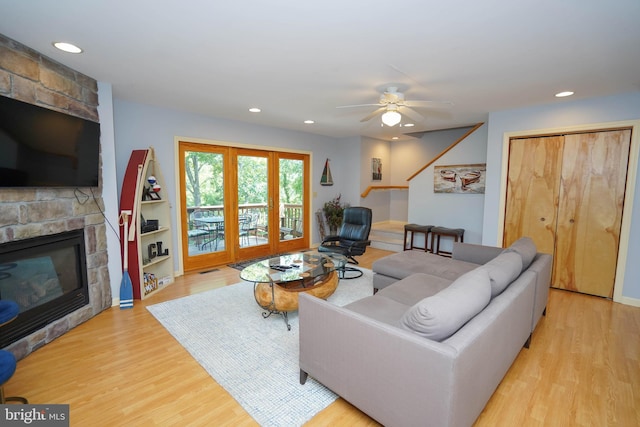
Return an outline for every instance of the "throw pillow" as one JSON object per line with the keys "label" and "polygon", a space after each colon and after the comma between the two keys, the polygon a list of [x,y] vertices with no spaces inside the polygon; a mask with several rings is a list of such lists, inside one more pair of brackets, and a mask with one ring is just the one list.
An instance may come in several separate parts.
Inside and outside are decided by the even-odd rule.
{"label": "throw pillow", "polygon": [[519,254],[515,252],[505,251],[479,268],[487,271],[490,279],[491,289],[491,299],[504,291],[509,284],[519,276],[523,269],[522,267],[523,263],[522,258]]}
{"label": "throw pillow", "polygon": [[477,268],[459,277],[448,287],[434,295],[423,299],[406,311],[400,322],[402,327],[432,340],[441,341],[451,336],[466,323],[487,306],[491,297],[491,289],[490,280],[487,270]]}
{"label": "throw pillow", "polygon": [[532,239],[528,237],[522,237],[510,245],[506,250],[508,252],[515,252],[519,254],[522,258],[522,268],[523,270],[529,267],[529,266],[535,257],[537,253],[537,249]]}

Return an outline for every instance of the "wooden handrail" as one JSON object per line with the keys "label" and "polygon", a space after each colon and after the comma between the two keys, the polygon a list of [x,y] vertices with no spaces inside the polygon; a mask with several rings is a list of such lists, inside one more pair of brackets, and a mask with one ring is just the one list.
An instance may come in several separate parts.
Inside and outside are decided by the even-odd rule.
{"label": "wooden handrail", "polygon": [[[454,147],[474,132],[484,124],[484,122],[478,123],[462,136],[416,172],[406,180],[409,181],[419,174],[425,169],[431,165]],[[369,186],[361,195],[362,198],[365,198],[371,191],[375,190],[379,190],[408,189],[408,186],[399,186],[395,185],[383,186],[377,186]]]}
{"label": "wooden handrail", "polygon": [[362,198],[364,198],[373,190],[384,190],[403,189],[407,189],[410,187],[406,186],[369,186],[361,195]]}
{"label": "wooden handrail", "polygon": [[424,170],[431,165],[445,154],[462,141],[474,132],[484,124],[484,122],[481,122],[476,124],[476,125],[457,140],[447,148],[416,172],[406,180],[409,181],[419,174]]}

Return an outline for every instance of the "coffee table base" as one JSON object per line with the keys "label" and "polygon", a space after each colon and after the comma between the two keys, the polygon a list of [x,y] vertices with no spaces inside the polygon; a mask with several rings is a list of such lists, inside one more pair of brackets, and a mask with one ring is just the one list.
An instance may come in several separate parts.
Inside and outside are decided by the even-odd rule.
{"label": "coffee table base", "polygon": [[326,278],[305,288],[298,283],[269,283],[259,282],[254,284],[254,294],[257,304],[266,311],[261,314],[266,318],[274,314],[278,314],[282,315],[288,330],[291,329],[288,319],[287,312],[298,310],[298,295],[302,292],[309,294],[322,299],[326,299],[335,292],[339,281],[339,277],[335,270],[328,274]]}

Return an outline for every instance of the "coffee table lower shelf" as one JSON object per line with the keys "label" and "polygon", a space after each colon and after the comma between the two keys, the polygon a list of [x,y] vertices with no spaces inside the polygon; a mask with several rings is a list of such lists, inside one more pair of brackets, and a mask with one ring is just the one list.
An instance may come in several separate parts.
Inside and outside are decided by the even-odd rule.
{"label": "coffee table lower shelf", "polygon": [[273,314],[278,314],[282,315],[288,330],[292,329],[288,321],[288,312],[298,310],[298,295],[302,292],[309,294],[322,299],[326,299],[334,293],[340,280],[336,271],[332,271],[324,278],[314,283],[306,284],[302,281],[296,282],[275,283],[257,282],[254,285],[254,293],[255,299],[259,306],[265,310],[262,314],[265,319]]}

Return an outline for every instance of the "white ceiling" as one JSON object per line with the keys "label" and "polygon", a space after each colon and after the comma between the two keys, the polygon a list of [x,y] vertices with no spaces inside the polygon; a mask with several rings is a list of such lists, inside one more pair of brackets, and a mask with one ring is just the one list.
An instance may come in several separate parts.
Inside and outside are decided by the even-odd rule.
{"label": "white ceiling", "polygon": [[[168,1],[160,0],[28,0],[0,0],[0,33],[74,69],[112,85],[115,98],[202,114],[336,137],[363,135],[387,139],[395,134],[463,126],[486,120],[488,112],[640,90],[640,0],[400,0],[390,1],[368,0],[239,0],[231,1],[197,0]],[[359,120],[376,108],[336,109],[339,105],[375,103],[385,87],[394,85],[404,91],[408,100],[452,101],[455,107],[442,110],[423,110],[428,117],[413,128],[381,128],[379,117],[363,124]],[[82,55],[65,54],[51,47],[53,41],[69,41],[85,49]],[[558,100],[553,94],[563,90],[574,90],[575,96]],[[262,114],[248,113],[250,106],[261,107]],[[317,121],[312,125],[303,124],[305,118]]]}

